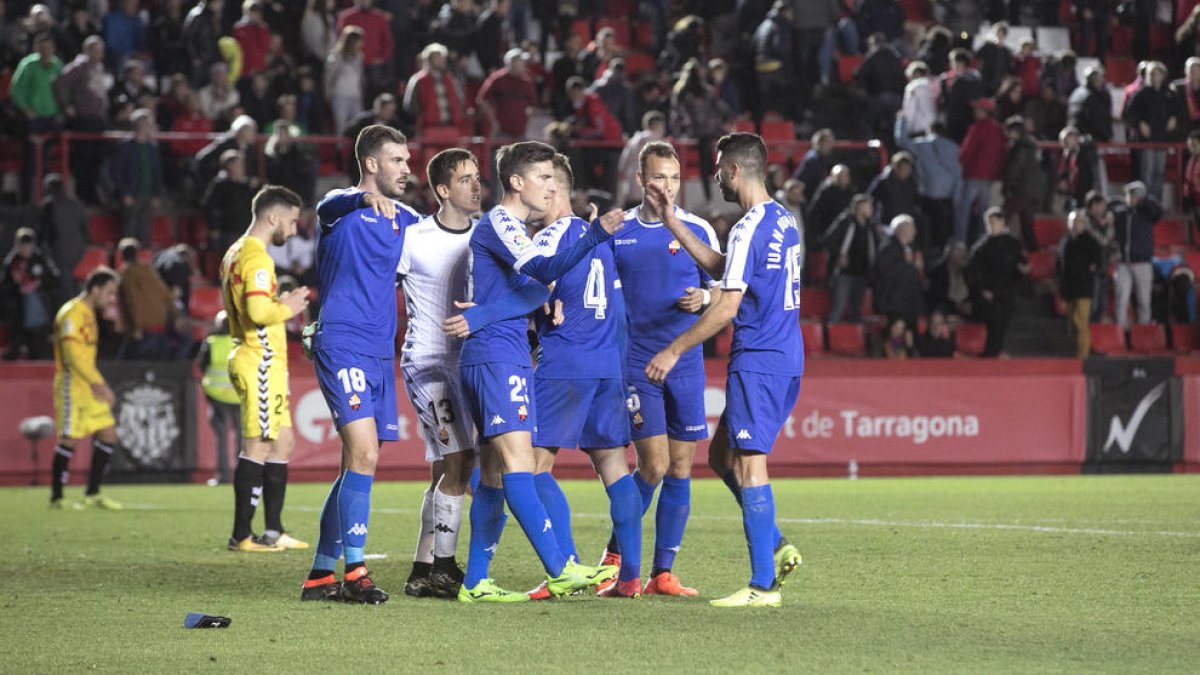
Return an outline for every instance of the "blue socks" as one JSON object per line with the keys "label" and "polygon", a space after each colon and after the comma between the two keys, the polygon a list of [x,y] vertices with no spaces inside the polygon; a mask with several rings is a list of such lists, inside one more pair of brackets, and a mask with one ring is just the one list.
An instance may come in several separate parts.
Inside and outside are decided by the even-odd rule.
{"label": "blue socks", "polygon": [[342,483],[342,476],[341,473],[333,483],[321,511],[319,526],[319,535],[313,565],[313,570],[334,571],[338,560],[342,554],[342,542],[337,507],[339,490]]}
{"label": "blue socks", "polygon": [[769,484],[762,486],[743,488],[741,494],[743,506],[743,525],[749,548],[751,567],[750,585],[763,589],[770,589],[775,582],[774,559],[774,551],[778,531],[775,525],[775,507],[772,489]]}
{"label": "blue socks", "polygon": [[570,508],[565,496],[556,480],[550,472],[534,474],[534,483],[539,497],[553,525],[559,548],[563,554],[578,561],[577,552],[572,533]]}
{"label": "blue socks", "polygon": [[538,495],[531,472],[514,472],[503,475],[504,492],[509,508],[517,519],[530,542],[533,546],[548,575],[552,577],[560,576],[567,560],[566,556],[559,547],[552,523]]}
{"label": "blue socks", "polygon": [[469,479],[468,489],[473,496],[478,490],[481,483],[481,470],[478,462],[476,462]]}
{"label": "blue socks", "polygon": [[622,582],[640,577],[641,558],[643,501],[634,479],[627,474],[606,488],[610,502],[610,513],[618,543],[621,549],[621,561],[619,578]]}
{"label": "blue socks", "polygon": [[640,494],[643,504],[642,513],[643,517],[652,504],[655,491],[658,486],[657,482],[653,484],[644,481],[639,472],[635,471],[632,475],[635,484]]}
{"label": "blue socks", "polygon": [[354,472],[347,470],[342,477],[342,482],[337,496],[338,520],[343,541],[343,548],[346,565],[361,564],[363,560],[370,506],[370,493],[373,482],[373,476]]}
{"label": "blue socks", "polygon": [[690,510],[690,479],[665,476],[656,513],[656,539],[653,566],[655,570],[668,570],[672,568],[675,556],[680,547]]}
{"label": "blue socks", "polygon": [[504,527],[507,518],[504,512],[505,493],[502,489],[480,484],[475,489],[469,513],[471,528],[467,566],[463,585],[467,588],[473,588],[483,579],[488,578],[490,565]]}
{"label": "blue socks", "polygon": [[[744,497],[742,489],[732,469],[730,469],[721,477],[733,495],[739,506],[744,506],[743,501]],[[778,546],[784,537],[776,525],[774,525],[774,535],[773,546]],[[771,522],[774,524],[774,517]]]}

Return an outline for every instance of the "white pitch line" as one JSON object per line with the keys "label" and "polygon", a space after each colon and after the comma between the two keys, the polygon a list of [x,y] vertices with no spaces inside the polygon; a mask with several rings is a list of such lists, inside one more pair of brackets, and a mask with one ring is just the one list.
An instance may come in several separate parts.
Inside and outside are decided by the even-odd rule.
{"label": "white pitch line", "polygon": [[[777,518],[777,522],[787,524],[814,525],[847,525],[867,527],[885,527],[934,529],[1021,531],[1048,534],[1059,534],[1113,536],[1142,536],[1146,535],[1181,538],[1200,538],[1200,532],[1191,531],[1141,530],[1121,530],[1097,528],[1079,528],[1009,523],[989,523],[864,519],[822,518]],[[408,515],[418,513],[415,509],[372,507],[371,514]],[[741,517],[692,515],[689,520],[699,520],[741,522]],[[160,510],[167,507],[155,504],[126,503],[124,508],[136,510]],[[610,519],[609,513],[587,513],[577,512],[572,514],[573,518]],[[319,512],[322,508],[300,505],[287,507],[289,511]]]}

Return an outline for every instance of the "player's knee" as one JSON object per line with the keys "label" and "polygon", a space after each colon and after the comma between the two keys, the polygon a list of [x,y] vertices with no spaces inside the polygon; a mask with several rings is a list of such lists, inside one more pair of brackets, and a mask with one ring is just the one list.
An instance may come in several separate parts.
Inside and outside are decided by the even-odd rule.
{"label": "player's knee", "polygon": [[644,482],[651,484],[656,484],[660,482],[665,474],[667,469],[667,462],[664,460],[656,460],[644,462],[638,466],[638,473]]}

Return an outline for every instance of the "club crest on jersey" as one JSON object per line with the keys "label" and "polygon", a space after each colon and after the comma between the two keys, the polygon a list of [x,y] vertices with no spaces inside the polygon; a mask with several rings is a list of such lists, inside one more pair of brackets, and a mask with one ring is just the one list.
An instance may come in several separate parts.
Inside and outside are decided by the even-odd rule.
{"label": "club crest on jersey", "polygon": [[634,427],[639,430],[643,427],[644,423],[644,418],[640,412],[635,412],[632,418],[632,422]]}
{"label": "club crest on jersey", "polygon": [[352,410],[356,411],[360,408],[361,404],[361,400],[357,394],[352,394],[350,398],[348,399],[348,403]]}
{"label": "club crest on jersey", "polygon": [[519,420],[523,422],[527,419],[528,415],[528,411],[526,405],[523,404],[518,408],[517,413]]}
{"label": "club crest on jersey", "polygon": [[399,225],[397,221],[393,219],[391,222],[394,233],[398,236],[400,233],[400,229]]}
{"label": "club crest on jersey", "polygon": [[670,254],[674,256],[680,251],[681,247],[680,243],[676,239],[672,239],[668,245],[668,250]]}
{"label": "club crest on jersey", "polygon": [[440,427],[438,437],[441,444],[447,445],[450,439],[450,434],[446,427],[442,426],[444,427]]}

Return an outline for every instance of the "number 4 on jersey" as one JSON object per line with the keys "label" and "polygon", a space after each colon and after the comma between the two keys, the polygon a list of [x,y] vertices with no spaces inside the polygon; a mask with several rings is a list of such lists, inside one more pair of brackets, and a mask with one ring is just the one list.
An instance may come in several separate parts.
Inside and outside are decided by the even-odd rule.
{"label": "number 4 on jersey", "polygon": [[604,319],[607,306],[606,288],[603,261],[595,257],[591,261],[591,265],[585,288],[584,308],[594,309],[596,319]]}

